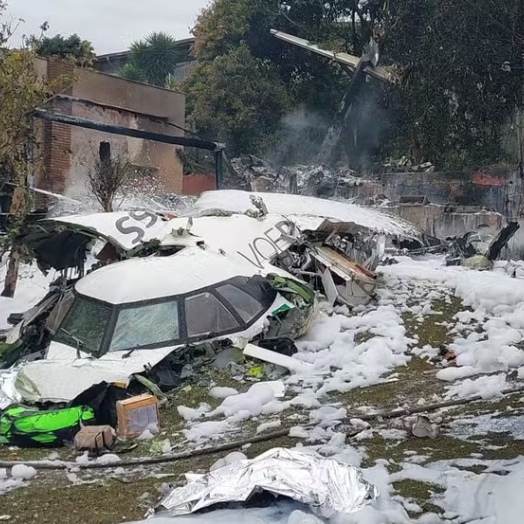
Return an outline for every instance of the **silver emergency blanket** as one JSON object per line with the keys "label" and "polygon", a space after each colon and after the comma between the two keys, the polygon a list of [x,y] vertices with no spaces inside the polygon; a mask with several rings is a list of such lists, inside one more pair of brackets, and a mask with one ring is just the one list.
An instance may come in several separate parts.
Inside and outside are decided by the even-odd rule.
{"label": "silver emergency blanket", "polygon": [[13,404],[19,404],[23,399],[16,389],[15,384],[17,374],[22,365],[19,365],[6,370],[0,370],[0,411],[6,409]]}
{"label": "silver emergency blanket", "polygon": [[308,505],[317,515],[326,518],[338,513],[352,513],[360,510],[378,496],[374,486],[364,480],[359,469],[330,458],[325,458],[315,453],[310,453],[294,449],[275,448],[252,460],[241,460],[204,475],[191,475],[189,481],[185,486],[174,489],[160,504],[156,509],[157,513],[165,511],[171,516],[191,514],[219,503],[248,501],[253,494],[265,491],[278,496],[283,496]]}

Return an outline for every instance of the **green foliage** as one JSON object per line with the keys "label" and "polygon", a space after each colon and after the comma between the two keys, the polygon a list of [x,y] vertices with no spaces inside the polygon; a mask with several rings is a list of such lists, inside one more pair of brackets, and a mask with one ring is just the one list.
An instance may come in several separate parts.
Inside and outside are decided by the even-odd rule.
{"label": "green foliage", "polygon": [[[184,88],[188,95],[188,114],[196,132],[209,136],[229,137],[228,144],[234,151],[264,154],[268,143],[281,142],[284,131],[278,121],[250,131],[257,136],[255,141],[244,138],[246,118],[224,118],[223,112],[216,110],[225,94],[215,91],[219,85],[230,85],[225,79],[219,83],[220,71],[212,64],[219,59],[233,60],[238,49],[245,47],[256,62],[248,62],[262,77],[268,68],[289,101],[284,105],[294,112],[312,116],[315,122],[330,122],[349,83],[349,78],[338,66],[308,52],[280,41],[270,35],[270,29],[274,28],[305,38],[325,48],[349,52],[360,57],[371,35],[380,42],[384,62],[396,65],[399,82],[388,87],[372,80],[358,112],[357,134],[364,137],[371,150],[377,150],[382,157],[408,155],[414,163],[430,160],[440,168],[460,168],[467,165],[496,162],[502,158],[503,130],[517,107],[524,104],[524,2],[520,0],[386,0],[336,0],[326,3],[315,0],[216,0],[200,16],[194,31],[196,43],[192,52],[199,63]],[[234,92],[238,99],[235,111],[248,111],[255,122],[257,111],[265,122],[265,98],[244,105],[240,82]],[[350,130],[343,149],[348,156],[356,154],[355,147],[349,147]],[[207,83],[207,75],[213,71],[214,82]],[[214,108],[214,113],[205,113],[204,108]],[[275,112],[275,120],[282,115]]]}
{"label": "green foliage", "polygon": [[170,81],[180,57],[176,47],[176,40],[168,34],[160,32],[155,32],[147,36],[144,40],[138,41],[133,43],[130,49],[131,55],[129,63],[120,70],[119,74],[123,77],[132,80],[142,81],[156,86],[165,87]]}
{"label": "green foliage", "polygon": [[147,80],[144,73],[136,64],[132,62],[128,62],[119,70],[117,74],[121,77],[132,81],[143,82],[146,84]]}
{"label": "green foliage", "polygon": [[[0,181],[9,181],[25,190],[26,184],[26,178],[35,167],[34,160],[32,153],[36,144],[30,111],[39,106],[47,99],[53,91],[60,90],[70,83],[71,79],[64,77],[50,83],[39,77],[36,71],[34,62],[36,55],[32,49],[25,49],[5,50],[0,54]],[[0,48],[7,47],[9,39],[12,34],[12,27],[9,21],[4,18],[6,3],[0,1]],[[27,210],[27,195],[21,195],[16,213],[23,218]]]}
{"label": "green foliage", "polygon": [[49,37],[43,36],[39,38],[33,37],[28,40],[30,45],[37,55],[47,57],[58,57],[66,60],[70,60],[80,66],[91,66],[96,56],[92,44],[86,40],[82,40],[76,33],[66,38],[59,34],[53,37]]}
{"label": "green foliage", "polygon": [[245,43],[210,62],[204,61],[200,63],[186,85],[192,94],[189,100],[190,123],[196,128],[205,130],[206,134],[217,138],[231,145],[231,149],[234,154],[270,146],[281,118],[290,107],[290,100],[284,85],[280,80],[273,64],[267,60],[258,59],[253,56]]}
{"label": "green foliage", "polygon": [[389,10],[384,42],[389,60],[398,65],[401,83],[390,91],[394,138],[390,144],[400,152],[409,152],[416,163],[428,160],[442,167],[460,168],[473,164],[492,163],[502,158],[502,135],[504,124],[522,102],[524,79],[524,13],[521,0],[484,0],[480,2],[461,0],[402,0]]}
{"label": "green foliage", "polygon": [[[255,60],[247,64],[257,70],[250,73],[257,78],[266,76],[269,70],[276,83],[274,89],[281,93],[279,106],[308,115],[317,121],[320,114],[326,122],[334,115],[348,83],[348,79],[338,66],[311,54],[282,42],[271,36],[270,29],[277,28],[341,50],[348,50],[351,44],[347,39],[339,37],[343,33],[331,22],[338,16],[334,8],[325,7],[313,0],[286,2],[279,0],[217,0],[199,16],[194,32],[196,39],[193,54],[200,65],[193,70],[190,78],[182,88],[188,93],[188,114],[196,132],[211,137],[217,128],[221,130],[220,137],[229,136],[228,145],[235,153],[254,153],[265,154],[270,144],[281,143],[285,130],[278,118],[284,115],[279,111],[273,112],[274,123],[249,131],[257,137],[253,141],[243,136],[248,131],[245,126],[236,127],[236,120],[232,118],[223,119],[222,113],[215,113],[221,122],[213,122],[213,116],[192,108],[218,105],[222,94],[216,92],[216,83],[208,83],[207,78],[209,68],[214,69],[216,76],[227,74],[216,69],[215,61],[227,57],[226,61],[232,59],[239,48],[245,48]],[[261,96],[244,107],[241,92],[238,87],[234,91],[238,105],[256,121],[255,111],[259,110],[264,121],[266,117],[267,97]]]}

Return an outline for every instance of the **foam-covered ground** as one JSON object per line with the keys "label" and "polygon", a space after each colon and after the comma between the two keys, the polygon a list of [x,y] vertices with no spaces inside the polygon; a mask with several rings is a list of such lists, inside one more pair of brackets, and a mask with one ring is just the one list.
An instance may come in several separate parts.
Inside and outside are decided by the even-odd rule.
{"label": "foam-covered ground", "polygon": [[[364,475],[377,486],[381,497],[359,513],[334,519],[333,524],[367,524],[520,523],[522,513],[517,493],[524,479],[524,462],[520,456],[524,411],[520,394],[501,399],[502,391],[523,386],[519,379],[524,378],[524,282],[507,274],[503,262],[492,273],[445,267],[441,258],[410,259],[399,258],[399,264],[381,268],[378,302],[352,314],[343,308],[323,308],[315,325],[300,342],[296,357],[312,365],[305,373],[280,376],[286,391],[283,398],[272,385],[253,385],[244,377],[217,379],[205,386],[181,389],[174,396],[171,407],[162,412],[162,433],[141,441],[141,455],[152,451],[156,443],[159,452],[185,450],[291,426],[290,437],[277,445],[312,446],[318,452],[363,468]],[[468,397],[479,394],[485,401],[463,407],[449,408],[430,413],[431,420],[441,428],[437,439],[420,439],[410,436],[402,420],[362,422],[358,417],[379,410]],[[216,513],[188,519],[192,521],[275,522],[316,521],[296,511]],[[27,502],[45,497],[46,473],[39,472],[35,477],[13,479],[10,473],[0,471],[0,486],[21,488],[2,495],[1,500],[19,500],[27,489]],[[45,293],[45,282],[27,268],[14,300],[2,299],[2,319],[11,311],[19,311]],[[108,503],[107,518],[96,522],[120,522],[145,514],[143,499],[153,506],[160,494],[144,498],[137,492],[137,510],[122,509],[120,521],[113,501]],[[61,481],[77,493],[88,492],[94,479],[83,472],[59,473]],[[206,471],[217,458],[185,466],[176,475],[190,470]],[[443,346],[456,354],[456,365],[448,365],[438,356]],[[136,482],[119,486],[120,492],[134,493]],[[116,475],[116,469],[96,477],[101,482]],[[264,449],[246,446],[245,453],[251,457]],[[132,478],[132,472],[120,471],[117,476]],[[166,475],[176,467],[167,465],[161,471]],[[157,524],[177,521],[166,518]]]}

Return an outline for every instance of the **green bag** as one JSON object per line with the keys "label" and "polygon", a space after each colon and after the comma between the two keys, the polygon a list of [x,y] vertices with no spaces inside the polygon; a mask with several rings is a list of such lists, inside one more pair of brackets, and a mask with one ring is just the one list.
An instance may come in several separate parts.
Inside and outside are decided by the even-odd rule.
{"label": "green bag", "polygon": [[10,408],[0,413],[0,444],[15,446],[23,448],[46,447],[61,447],[67,442],[72,442],[76,434],[83,425],[95,424],[95,413],[90,407],[81,406],[49,411],[42,411],[32,408],[20,406]]}

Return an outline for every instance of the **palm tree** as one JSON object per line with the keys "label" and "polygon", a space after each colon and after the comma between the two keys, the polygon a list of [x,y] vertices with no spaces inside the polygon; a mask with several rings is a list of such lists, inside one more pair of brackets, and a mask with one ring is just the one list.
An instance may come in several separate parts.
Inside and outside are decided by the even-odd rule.
{"label": "palm tree", "polygon": [[148,82],[142,70],[137,67],[136,64],[130,61],[121,68],[117,73],[117,75],[123,78],[134,81],[143,82]]}
{"label": "palm tree", "polygon": [[179,59],[179,53],[176,46],[176,39],[167,33],[159,32],[154,32],[149,35],[143,40],[134,42],[130,47],[131,54],[130,61],[120,72],[121,76],[134,80],[141,80],[154,85],[165,87],[169,79],[173,74]]}

